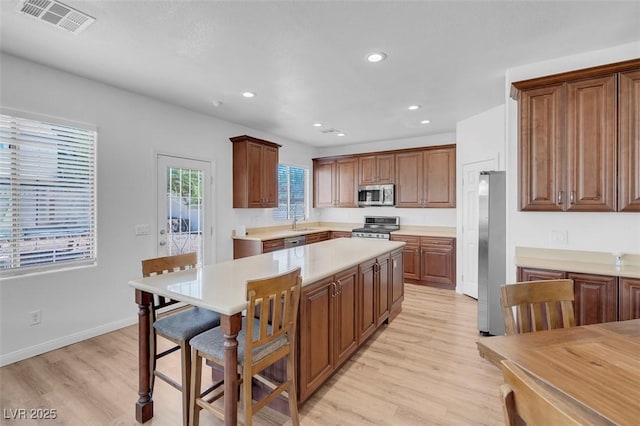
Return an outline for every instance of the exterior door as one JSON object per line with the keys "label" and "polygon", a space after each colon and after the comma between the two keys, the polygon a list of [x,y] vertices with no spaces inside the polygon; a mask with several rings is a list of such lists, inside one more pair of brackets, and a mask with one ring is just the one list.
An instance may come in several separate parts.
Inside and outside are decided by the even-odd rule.
{"label": "exterior door", "polygon": [[211,262],[212,256],[211,195],[210,185],[212,170],[212,162],[163,155],[159,154],[157,158],[157,256],[166,256],[190,252],[197,252],[199,264],[206,264]]}
{"label": "exterior door", "polygon": [[494,170],[497,165],[495,159],[463,164],[463,181],[462,186],[463,192],[462,221],[463,225],[462,230],[462,292],[476,299],[478,298],[478,195],[479,171]]}

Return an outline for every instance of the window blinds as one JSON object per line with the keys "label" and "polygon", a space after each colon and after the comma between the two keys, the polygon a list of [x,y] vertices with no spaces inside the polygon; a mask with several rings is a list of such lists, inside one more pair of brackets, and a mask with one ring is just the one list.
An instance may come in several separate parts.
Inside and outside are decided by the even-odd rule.
{"label": "window blinds", "polygon": [[0,114],[0,273],[22,270],[46,269],[72,263],[92,263],[96,256],[96,131]]}

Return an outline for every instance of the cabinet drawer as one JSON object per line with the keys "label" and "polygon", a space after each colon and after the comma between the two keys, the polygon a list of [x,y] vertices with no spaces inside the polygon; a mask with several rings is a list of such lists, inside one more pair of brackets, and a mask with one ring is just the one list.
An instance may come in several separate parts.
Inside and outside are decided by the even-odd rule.
{"label": "cabinet drawer", "polygon": [[416,247],[420,245],[420,237],[416,236],[398,235],[391,235],[390,240],[395,241],[401,241],[405,242],[407,246],[416,246]]}
{"label": "cabinet drawer", "polygon": [[276,240],[271,240],[263,241],[262,246],[263,250],[263,253],[265,253],[281,249],[285,248],[284,247],[284,239],[274,239]]}
{"label": "cabinet drawer", "polygon": [[327,231],[328,232],[323,232],[311,234],[307,234],[306,237],[306,244],[310,244],[315,243],[322,241],[328,240],[329,238],[329,232]]}
{"label": "cabinet drawer", "polygon": [[449,248],[453,246],[453,238],[427,237],[420,237],[420,244],[423,246],[441,246]]}
{"label": "cabinet drawer", "polygon": [[347,231],[331,231],[331,235],[330,237],[331,239],[338,238],[351,238],[351,232]]}

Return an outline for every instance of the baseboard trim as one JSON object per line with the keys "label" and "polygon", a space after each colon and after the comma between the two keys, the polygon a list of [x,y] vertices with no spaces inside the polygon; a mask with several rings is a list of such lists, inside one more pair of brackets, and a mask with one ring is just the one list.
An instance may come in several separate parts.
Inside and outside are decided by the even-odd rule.
{"label": "baseboard trim", "polygon": [[0,354],[0,367],[7,365],[35,356],[76,343],[91,338],[123,328],[135,324],[138,320],[137,316],[124,319],[99,326],[91,329],[85,330],[32,346],[5,354]]}

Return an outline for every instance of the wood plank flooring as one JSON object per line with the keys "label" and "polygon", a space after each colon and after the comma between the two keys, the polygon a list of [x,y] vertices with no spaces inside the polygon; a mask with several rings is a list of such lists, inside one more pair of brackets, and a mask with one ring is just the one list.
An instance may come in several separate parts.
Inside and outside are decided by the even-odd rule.
{"label": "wood plank flooring", "polygon": [[[498,391],[502,378],[500,371],[479,356],[475,344],[480,337],[476,329],[476,301],[450,291],[407,284],[403,311],[390,325],[382,327],[301,409],[301,424],[310,425],[503,425]],[[134,406],[137,396],[137,327],[132,326],[4,367],[0,369],[0,406],[2,414],[1,425],[138,425],[134,417]],[[157,380],[155,394],[155,416],[147,425],[179,425],[181,421],[179,394],[164,382]],[[10,410],[40,408],[57,409],[56,420],[10,420]],[[290,424],[289,418],[266,408],[253,418],[256,425],[275,425]],[[179,360],[176,356],[165,363],[164,369],[179,378]],[[200,424],[223,424],[219,420],[203,412]]]}

